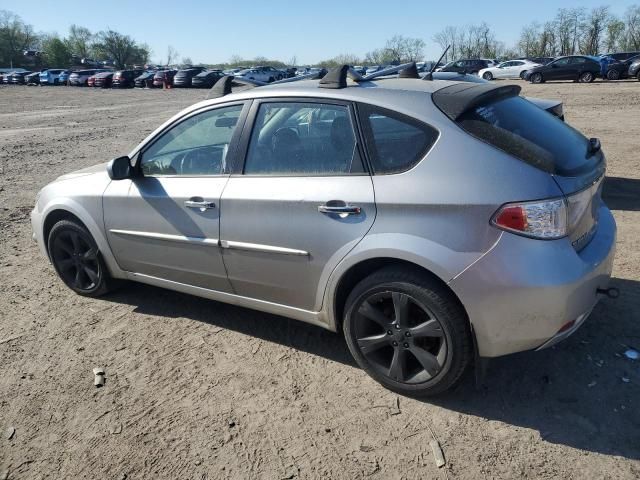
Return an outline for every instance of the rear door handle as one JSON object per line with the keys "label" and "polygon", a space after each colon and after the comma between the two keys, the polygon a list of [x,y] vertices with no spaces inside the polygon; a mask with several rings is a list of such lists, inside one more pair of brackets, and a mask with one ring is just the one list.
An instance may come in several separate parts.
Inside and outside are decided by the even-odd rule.
{"label": "rear door handle", "polygon": [[203,212],[209,209],[213,209],[216,206],[214,202],[210,202],[198,199],[198,200],[191,199],[184,202],[185,207],[189,208],[198,209]]}
{"label": "rear door handle", "polygon": [[318,212],[326,214],[332,214],[349,215],[356,214],[356,215],[361,213],[361,208],[357,206],[345,205],[318,205]]}

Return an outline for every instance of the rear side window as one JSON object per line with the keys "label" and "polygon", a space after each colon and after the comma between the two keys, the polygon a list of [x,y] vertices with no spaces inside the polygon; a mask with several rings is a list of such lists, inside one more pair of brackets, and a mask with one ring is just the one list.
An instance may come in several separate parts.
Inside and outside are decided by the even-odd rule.
{"label": "rear side window", "polygon": [[519,96],[511,96],[486,104],[481,104],[462,114],[457,121],[463,129],[482,140],[546,172],[563,176],[576,176],[593,167],[592,161],[600,162],[601,152],[594,156],[589,154],[589,141],[579,132],[564,122]]}
{"label": "rear side window", "polygon": [[420,161],[435,142],[438,136],[438,131],[434,128],[415,119],[383,108],[365,104],[360,104],[358,108],[364,130],[366,143],[371,159],[372,167],[375,174],[389,174],[402,172],[410,169]]}

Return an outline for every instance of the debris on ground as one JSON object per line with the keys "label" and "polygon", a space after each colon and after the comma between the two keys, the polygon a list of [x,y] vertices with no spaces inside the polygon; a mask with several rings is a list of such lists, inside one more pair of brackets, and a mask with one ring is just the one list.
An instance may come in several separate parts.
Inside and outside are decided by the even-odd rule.
{"label": "debris on ground", "polygon": [[433,453],[436,465],[439,468],[443,467],[446,463],[444,457],[442,449],[438,441],[434,439],[429,442]]}
{"label": "debris on ground", "polygon": [[104,386],[105,382],[105,371],[102,367],[97,367],[93,369],[94,377],[94,385],[99,388],[100,387]]}
{"label": "debris on ground", "polygon": [[6,438],[10,441],[15,434],[15,430],[16,431],[14,427],[8,427],[5,433],[6,433]]}
{"label": "debris on ground", "polygon": [[109,432],[110,430],[110,434],[120,434],[122,431],[122,425],[121,423],[117,423],[117,424],[111,426]]}

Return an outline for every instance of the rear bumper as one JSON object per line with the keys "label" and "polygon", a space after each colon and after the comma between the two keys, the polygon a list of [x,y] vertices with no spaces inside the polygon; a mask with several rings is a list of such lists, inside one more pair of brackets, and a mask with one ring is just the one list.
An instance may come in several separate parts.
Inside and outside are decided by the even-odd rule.
{"label": "rear bumper", "polygon": [[[474,329],[480,355],[484,357],[494,357],[551,345],[569,336],[582,324],[601,297],[595,290],[608,287],[615,250],[616,228],[614,217],[605,205],[600,208],[598,229],[590,243],[579,252],[575,251],[568,239],[549,241],[534,240],[507,233],[503,234],[495,247],[450,282],[451,287],[461,300],[466,309]],[[561,333],[562,327],[572,321],[576,322],[571,328]]]}

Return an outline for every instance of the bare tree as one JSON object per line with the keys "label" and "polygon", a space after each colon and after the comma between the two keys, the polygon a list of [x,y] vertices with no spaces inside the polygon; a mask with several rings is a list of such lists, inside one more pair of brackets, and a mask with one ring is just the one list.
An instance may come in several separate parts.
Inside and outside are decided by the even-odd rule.
{"label": "bare tree", "polygon": [[81,58],[84,58],[92,56],[91,48],[92,46],[93,35],[91,31],[84,27],[73,24],[69,29],[69,35],[65,42],[71,53],[77,55]]}
{"label": "bare tree", "polygon": [[166,65],[170,65],[174,63],[177,59],[179,55],[178,51],[172,46],[170,44],[167,48],[167,55],[166,53],[167,58]]}
{"label": "bare tree", "polygon": [[439,45],[443,51],[448,46],[450,47],[444,59],[445,62],[452,60],[457,58],[459,49],[458,42],[459,37],[458,28],[454,26],[447,26],[441,31],[437,33],[433,36],[433,41]]}
{"label": "bare tree", "polygon": [[183,57],[181,61],[181,64],[185,66],[189,66],[193,65],[193,62],[191,58],[189,57]]}
{"label": "bare tree", "polygon": [[606,31],[607,25],[610,19],[609,7],[605,6],[593,8],[587,17],[583,26],[582,45],[581,50],[583,54],[590,55],[595,55],[599,53],[603,34]]}
{"label": "bare tree", "polygon": [[625,48],[631,50],[640,50],[640,5],[629,6],[624,16],[625,28]]}
{"label": "bare tree", "polygon": [[287,64],[288,66],[293,67],[297,65],[297,59],[296,55],[294,55],[288,60]]}

